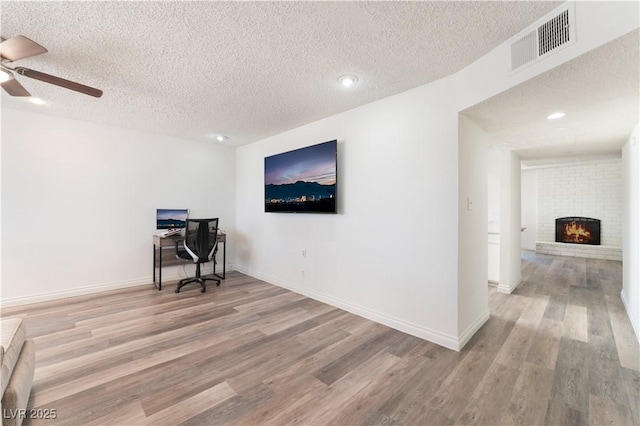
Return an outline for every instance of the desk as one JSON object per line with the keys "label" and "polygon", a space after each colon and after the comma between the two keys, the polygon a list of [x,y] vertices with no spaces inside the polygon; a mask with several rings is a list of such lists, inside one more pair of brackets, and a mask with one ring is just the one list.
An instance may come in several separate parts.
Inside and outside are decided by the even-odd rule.
{"label": "desk", "polygon": [[[174,235],[166,237],[162,237],[155,235],[153,237],[153,284],[160,290],[162,290],[162,277],[163,255],[162,256],[163,247],[175,247],[175,243],[183,241],[184,237],[180,235]],[[218,244],[222,243],[223,253],[223,260],[222,258],[223,268],[222,275],[216,274],[216,262],[213,262],[213,275],[224,280],[226,276],[226,234],[219,233],[217,238]],[[177,259],[175,257],[175,251],[172,251],[172,258],[167,259],[172,265],[183,264],[188,261]],[[156,268],[158,268],[157,280],[156,279]]]}

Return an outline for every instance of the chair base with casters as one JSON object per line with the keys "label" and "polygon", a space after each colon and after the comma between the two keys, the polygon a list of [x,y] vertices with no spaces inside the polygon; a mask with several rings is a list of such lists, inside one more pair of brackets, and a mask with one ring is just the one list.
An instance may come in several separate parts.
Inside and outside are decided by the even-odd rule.
{"label": "chair base with casters", "polygon": [[220,286],[220,280],[212,277],[202,277],[201,272],[200,263],[196,263],[196,276],[194,277],[187,278],[180,280],[176,289],[174,293],[179,293],[181,288],[188,284],[195,282],[200,284],[202,293],[206,292],[206,286],[205,281],[215,281],[217,286]]}

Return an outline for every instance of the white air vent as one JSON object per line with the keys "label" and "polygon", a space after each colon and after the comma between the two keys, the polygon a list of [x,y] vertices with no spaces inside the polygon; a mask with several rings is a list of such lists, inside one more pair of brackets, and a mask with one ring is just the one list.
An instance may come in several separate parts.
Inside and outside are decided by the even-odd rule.
{"label": "white air vent", "polygon": [[568,10],[564,10],[562,13],[538,27],[538,43],[539,57],[570,41],[569,20],[569,14]]}
{"label": "white air vent", "polygon": [[538,56],[537,41],[536,30],[531,32],[515,42],[511,46],[511,57],[512,71],[523,65],[535,60]]}
{"label": "white air vent", "polygon": [[565,46],[572,44],[575,40],[575,13],[574,4],[570,3],[541,19],[533,25],[519,34],[511,44],[511,71],[518,71],[526,65],[532,64]]}

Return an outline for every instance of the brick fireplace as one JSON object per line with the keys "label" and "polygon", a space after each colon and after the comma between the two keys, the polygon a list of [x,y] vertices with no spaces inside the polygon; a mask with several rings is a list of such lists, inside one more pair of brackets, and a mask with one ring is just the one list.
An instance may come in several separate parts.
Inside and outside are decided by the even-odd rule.
{"label": "brick fireplace", "polygon": [[536,252],[546,254],[590,258],[594,258],[614,260],[622,260],[622,251],[620,247],[605,246],[601,245],[601,221],[598,219],[583,217],[564,217],[555,219],[555,242],[536,242]]}
{"label": "brick fireplace", "polygon": [[[554,165],[523,171],[523,177],[527,173],[529,180],[522,179],[527,185],[522,193],[523,200],[530,196],[535,196],[535,201],[528,204],[530,210],[523,211],[523,217],[527,218],[523,225],[535,224],[535,236],[527,240],[537,252],[556,255],[618,260],[622,260],[622,239],[623,235],[622,218],[622,163],[617,156],[592,156],[589,161]],[[568,223],[572,241],[568,242],[556,238],[558,229],[556,219],[566,218],[596,218],[600,221],[600,243],[582,241],[587,231],[593,236],[594,232],[576,223],[575,229]]]}

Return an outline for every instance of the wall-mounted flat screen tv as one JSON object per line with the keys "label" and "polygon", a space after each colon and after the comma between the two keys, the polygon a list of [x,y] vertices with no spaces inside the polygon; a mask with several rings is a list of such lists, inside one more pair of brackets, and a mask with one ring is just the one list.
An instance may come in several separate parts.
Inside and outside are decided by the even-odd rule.
{"label": "wall-mounted flat screen tv", "polygon": [[337,139],[315,145],[266,157],[264,166],[265,174],[265,212],[310,213],[337,213]]}
{"label": "wall-mounted flat screen tv", "polygon": [[155,227],[159,230],[168,229],[180,229],[185,228],[186,224],[186,220],[189,214],[189,209],[157,209],[156,214],[156,220],[157,226]]}

